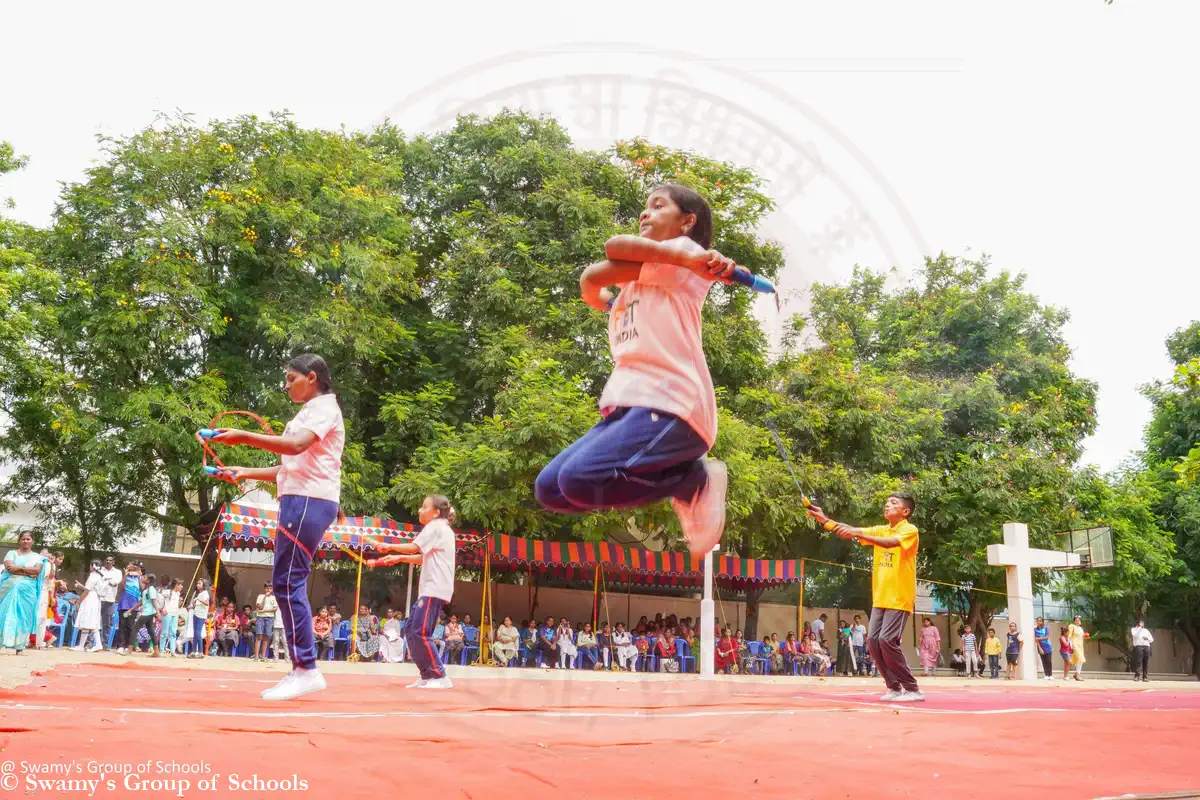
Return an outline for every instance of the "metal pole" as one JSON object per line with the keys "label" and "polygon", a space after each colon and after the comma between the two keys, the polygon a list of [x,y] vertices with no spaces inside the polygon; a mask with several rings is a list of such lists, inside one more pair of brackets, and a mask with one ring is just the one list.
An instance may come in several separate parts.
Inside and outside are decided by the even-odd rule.
{"label": "metal pole", "polygon": [[715,645],[714,636],[715,614],[714,603],[712,598],[713,578],[713,552],[719,548],[719,544],[704,556],[703,578],[704,582],[700,619],[701,631],[701,652],[698,660],[701,678],[712,678],[715,673]]}

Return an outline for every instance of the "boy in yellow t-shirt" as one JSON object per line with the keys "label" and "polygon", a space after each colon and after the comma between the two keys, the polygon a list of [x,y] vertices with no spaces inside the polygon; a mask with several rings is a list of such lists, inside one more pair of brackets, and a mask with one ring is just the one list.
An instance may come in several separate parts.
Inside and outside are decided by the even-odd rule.
{"label": "boy in yellow t-shirt", "polygon": [[[905,626],[914,609],[916,590],[916,558],[919,542],[918,529],[908,520],[915,509],[915,499],[907,493],[894,493],[887,498],[882,514],[889,524],[858,529],[838,522],[834,532],[840,537],[859,541],[861,545],[874,547],[872,579],[873,599],[868,629],[868,649],[889,689],[880,699],[885,701],[916,702],[925,700],[908,666],[900,644]],[[818,506],[809,506],[808,513],[821,524],[829,520]]]}
{"label": "boy in yellow t-shirt", "polygon": [[991,679],[998,679],[1000,667],[999,659],[1002,652],[1002,647],[994,629],[988,628],[988,637],[985,642],[985,653],[988,658],[991,675]]}

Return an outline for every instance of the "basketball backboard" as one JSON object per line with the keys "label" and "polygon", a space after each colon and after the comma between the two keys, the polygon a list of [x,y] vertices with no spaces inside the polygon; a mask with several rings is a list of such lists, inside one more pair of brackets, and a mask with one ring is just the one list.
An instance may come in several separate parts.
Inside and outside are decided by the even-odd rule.
{"label": "basketball backboard", "polygon": [[1077,569],[1089,569],[1109,567],[1113,566],[1114,556],[1112,533],[1110,527],[1099,527],[1065,532],[1056,535],[1063,538],[1059,549],[1065,552],[1074,553],[1080,555],[1080,565]]}

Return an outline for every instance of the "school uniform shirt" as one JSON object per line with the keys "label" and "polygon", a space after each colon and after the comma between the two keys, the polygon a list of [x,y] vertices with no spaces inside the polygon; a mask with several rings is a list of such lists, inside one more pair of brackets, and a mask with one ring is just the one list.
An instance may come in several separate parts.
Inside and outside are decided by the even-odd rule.
{"label": "school uniform shirt", "polygon": [[152,585],[146,587],[141,596],[141,608],[140,612],[142,616],[154,616],[157,612],[155,601],[157,594],[157,589]]}
{"label": "school uniform shirt", "polygon": [[256,600],[256,609],[261,605],[263,610],[255,610],[255,618],[274,618],[278,609],[278,604],[274,595],[266,595],[265,593],[259,595]]}
{"label": "school uniform shirt", "polygon": [[873,607],[900,610],[912,613],[914,609],[916,590],[916,559],[919,542],[918,529],[907,520],[902,520],[894,526],[888,525],[873,526],[863,529],[864,534],[876,537],[897,537],[900,542],[899,547],[885,548],[860,540],[860,545],[874,547],[873,569],[872,573]]}
{"label": "school uniform shirt", "polygon": [[437,518],[424,526],[413,542],[422,553],[422,560],[419,585],[419,595],[437,598],[447,603],[452,599],[454,584],[455,556],[455,543],[453,530],[445,519]]}
{"label": "school uniform shirt", "polygon": [[859,624],[859,625],[851,627],[851,642],[854,647],[863,647],[865,643],[866,629],[864,625]]}
{"label": "school uniform shirt", "polygon": [[1135,627],[1131,629],[1132,647],[1142,646],[1149,647],[1153,641],[1153,637],[1149,629],[1142,627]]}
{"label": "school uniform shirt", "polygon": [[334,394],[328,393],[316,397],[305,403],[301,410],[285,427],[284,436],[292,435],[304,430],[312,432],[318,439],[307,450],[295,456],[281,455],[282,465],[277,476],[279,496],[290,495],[326,500],[336,503],[340,503],[341,460],[345,442],[345,429],[341,411]]}
{"label": "school uniform shirt", "polygon": [[[685,422],[711,447],[717,436],[716,398],[710,373],[703,353],[701,311],[712,282],[686,268],[665,264],[645,262],[637,280],[622,286],[609,317],[609,342],[615,366],[599,401],[601,413],[605,416],[620,407],[645,407],[673,414]],[[699,244],[684,235],[665,243],[696,254],[706,252]]]}
{"label": "school uniform shirt", "polygon": [[193,619],[194,618],[207,620],[210,612],[209,591],[202,591],[194,597]]}
{"label": "school uniform shirt", "polygon": [[1043,654],[1050,654],[1053,649],[1049,640],[1049,631],[1048,626],[1035,626],[1034,632],[1040,652]]}
{"label": "school uniform shirt", "polygon": [[96,591],[99,599],[102,603],[106,602],[111,603],[117,601],[118,587],[120,586],[123,576],[123,572],[115,567],[111,568],[101,568],[99,573],[103,580]]}

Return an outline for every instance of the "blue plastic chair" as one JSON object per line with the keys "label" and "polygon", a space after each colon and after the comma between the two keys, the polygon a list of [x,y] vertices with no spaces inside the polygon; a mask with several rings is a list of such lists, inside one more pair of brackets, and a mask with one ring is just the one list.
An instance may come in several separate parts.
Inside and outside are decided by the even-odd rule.
{"label": "blue plastic chair", "polygon": [[751,673],[753,674],[756,670],[765,665],[765,660],[761,656],[761,642],[755,641],[748,641],[747,645],[751,658]]}
{"label": "blue plastic chair", "polygon": [[676,658],[679,662],[681,672],[688,672],[692,671],[688,667],[689,661],[694,668],[697,659],[691,655],[689,643],[685,640],[677,637],[675,641],[676,652],[677,652]]}
{"label": "blue plastic chair", "polygon": [[470,663],[469,653],[473,651],[479,651],[479,630],[475,627],[467,627],[463,629],[464,637],[464,648],[463,646],[460,662],[464,667]]}
{"label": "blue plastic chair", "polygon": [[346,649],[346,653],[342,657],[343,659],[348,656],[350,637],[350,620],[342,620],[335,635],[333,648],[329,651],[329,660],[335,660],[340,646],[344,645]]}

